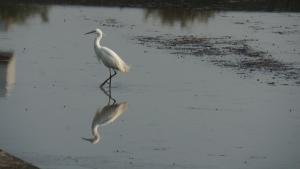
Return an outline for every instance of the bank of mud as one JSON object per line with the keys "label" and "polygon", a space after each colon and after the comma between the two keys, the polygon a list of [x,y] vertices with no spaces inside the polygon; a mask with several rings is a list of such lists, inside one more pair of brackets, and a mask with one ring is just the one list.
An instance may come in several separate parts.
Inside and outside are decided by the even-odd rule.
{"label": "bank of mud", "polygon": [[[199,57],[203,61],[207,61],[215,65],[225,68],[231,68],[244,78],[249,77],[256,73],[265,75],[270,77],[271,81],[264,82],[271,85],[277,85],[277,81],[281,85],[300,85],[300,69],[299,65],[291,63],[286,63],[276,59],[267,51],[260,50],[252,47],[249,43],[258,40],[252,39],[245,39],[239,40],[235,39],[230,36],[214,37],[202,37],[194,35],[187,35],[179,36],[168,34],[163,35],[153,36],[138,36],[134,38],[140,44],[149,47],[153,47],[160,49],[168,50],[170,53],[175,55],[179,58],[183,58],[189,56]],[[260,81],[260,78],[255,80]]]}
{"label": "bank of mud", "polygon": [[18,158],[8,153],[1,149],[0,150],[0,168],[3,169],[40,169],[37,167],[33,166],[33,165]]}

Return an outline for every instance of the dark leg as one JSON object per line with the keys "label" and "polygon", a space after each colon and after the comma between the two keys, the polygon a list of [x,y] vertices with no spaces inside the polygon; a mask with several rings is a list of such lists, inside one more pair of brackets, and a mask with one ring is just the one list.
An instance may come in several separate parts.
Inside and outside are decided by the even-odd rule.
{"label": "dark leg", "polygon": [[113,77],[118,73],[113,69],[114,73],[112,76]]}
{"label": "dark leg", "polygon": [[116,102],[116,100],[112,97],[111,96],[111,85],[112,77],[113,77],[117,74],[115,70],[113,68],[114,73],[115,74],[111,75],[111,69],[110,72],[111,77],[110,75],[109,86],[109,103],[111,98],[112,101],[113,99],[113,103],[111,104],[115,104]]}
{"label": "dark leg", "polygon": [[111,73],[111,69],[109,69],[110,73],[109,86],[109,90],[111,93],[111,79],[112,77]]}
{"label": "dark leg", "polygon": [[[109,68],[110,74],[109,78],[108,78],[100,85],[100,89],[101,87],[102,89],[106,82],[107,83],[110,79],[111,81],[111,78],[115,76],[117,73],[113,68],[114,73],[111,75],[111,68]],[[110,83],[111,83],[111,82],[110,81]]]}
{"label": "dark leg", "polygon": [[111,88],[111,81],[112,77],[113,77],[118,73],[113,69],[114,72],[112,76],[111,74],[110,82],[109,86],[110,85],[109,87]]}
{"label": "dark leg", "polygon": [[103,87],[108,81],[109,80],[110,80],[112,76],[111,73],[111,68],[109,68],[110,75],[109,78],[107,78],[102,84],[101,82],[100,88],[104,88]]}
{"label": "dark leg", "polygon": [[114,101],[113,102],[112,105],[116,103],[116,100],[112,97],[111,96],[111,92],[109,98],[109,103],[110,105],[110,100]]}
{"label": "dark leg", "polygon": [[111,98],[113,101],[112,105],[113,104],[117,103],[116,102],[116,100],[115,99],[111,97]]}
{"label": "dark leg", "polygon": [[112,104],[115,104],[116,102],[116,101],[111,95],[111,91],[107,92],[103,87],[100,87],[100,88],[105,95],[109,97],[108,105],[109,103],[110,105],[110,100],[114,101],[113,102]]}
{"label": "dark leg", "polygon": [[[105,95],[109,97],[108,105],[109,103],[110,105],[110,100],[114,101],[113,102],[114,105],[116,102],[116,100],[112,97],[111,96],[111,81],[112,77],[116,75],[116,71],[114,70],[113,69],[114,73],[112,76],[111,72],[111,68],[109,68],[109,72],[110,74],[109,78],[104,81],[100,86],[100,88],[104,93]],[[102,87],[109,81],[109,88],[108,92]]]}

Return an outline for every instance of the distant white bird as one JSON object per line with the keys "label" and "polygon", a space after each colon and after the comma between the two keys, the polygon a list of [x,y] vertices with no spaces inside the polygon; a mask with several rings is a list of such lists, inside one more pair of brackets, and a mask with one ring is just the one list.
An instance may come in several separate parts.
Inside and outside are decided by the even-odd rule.
{"label": "distant white bird", "polygon": [[[110,75],[109,78],[104,81],[100,86],[101,88],[109,79],[110,81],[109,85],[111,86],[111,78],[117,74],[117,73],[115,70],[122,72],[128,72],[130,68],[130,66],[125,63],[118,54],[117,54],[112,50],[104,46],[101,46],[100,42],[102,38],[103,34],[101,30],[97,28],[97,29],[87,33],[85,35],[87,34],[96,33],[97,35],[96,39],[95,37],[94,48],[95,52],[99,60],[102,60],[105,66],[109,68]],[[113,76],[111,73],[111,72],[111,68],[114,72]]]}
{"label": "distant white bird", "polygon": [[93,119],[91,127],[92,133],[93,138],[81,138],[94,144],[98,143],[99,142],[101,138],[100,134],[98,130],[100,126],[104,126],[113,122],[121,115],[122,115],[125,110],[127,109],[128,105],[128,104],[125,100],[125,102],[116,103],[112,104],[109,104],[105,106],[101,109],[101,106],[97,111]]}

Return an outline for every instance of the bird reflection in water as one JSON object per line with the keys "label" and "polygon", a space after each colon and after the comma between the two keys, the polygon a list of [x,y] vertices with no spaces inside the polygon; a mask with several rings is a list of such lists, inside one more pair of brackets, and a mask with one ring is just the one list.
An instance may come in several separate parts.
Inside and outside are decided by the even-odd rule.
{"label": "bird reflection in water", "polygon": [[108,92],[103,88],[102,87],[100,88],[109,99],[107,105],[102,108],[103,107],[99,107],[97,111],[94,116],[91,127],[92,137],[90,138],[81,138],[84,140],[91,142],[92,144],[96,144],[100,141],[101,137],[99,130],[101,127],[109,124],[115,121],[118,117],[122,115],[125,110],[127,109],[128,105],[128,104],[126,101],[117,103],[115,99],[111,97],[111,87],[110,87]]}

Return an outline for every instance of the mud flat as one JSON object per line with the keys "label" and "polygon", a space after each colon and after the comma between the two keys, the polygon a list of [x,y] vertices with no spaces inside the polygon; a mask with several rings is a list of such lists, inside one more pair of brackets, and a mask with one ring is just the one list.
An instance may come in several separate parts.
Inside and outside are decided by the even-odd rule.
{"label": "mud flat", "polygon": [[[175,36],[168,34],[155,36],[152,37],[148,36],[137,36],[135,39],[139,41],[139,43],[148,47],[155,47],[159,49],[166,49],[179,58],[189,56],[199,57],[218,66],[232,69],[245,78],[256,72],[267,74],[273,79],[283,79],[289,83],[282,83],[282,85],[300,85],[300,68],[295,64],[283,62],[272,57],[272,55],[266,51],[255,49],[248,44],[250,42],[257,41],[254,39],[246,39],[238,40],[234,39],[230,36],[216,37],[202,37],[190,35],[184,36]],[[274,85],[276,82],[266,82],[270,85]]]}
{"label": "mud flat", "polygon": [[0,168],[3,169],[38,169],[38,167],[36,167],[10,154],[1,149],[0,150]]}

